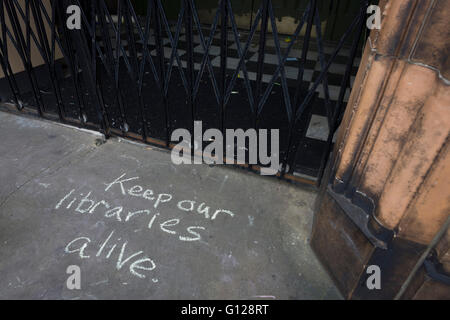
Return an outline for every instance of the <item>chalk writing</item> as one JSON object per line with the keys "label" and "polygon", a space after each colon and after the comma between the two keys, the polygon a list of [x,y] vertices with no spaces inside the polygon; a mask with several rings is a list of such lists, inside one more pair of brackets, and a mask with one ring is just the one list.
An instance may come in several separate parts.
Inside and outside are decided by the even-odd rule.
{"label": "chalk writing", "polygon": [[[208,221],[219,219],[235,218],[235,214],[229,210],[219,208],[215,209],[206,203],[192,200],[175,200],[176,196],[169,193],[159,192],[153,189],[137,184],[140,177],[136,176],[130,177],[125,173],[110,182],[102,184],[105,186],[104,193],[113,196],[118,192],[123,196],[133,199],[142,198],[150,203],[142,208],[127,208],[117,203],[117,197],[112,201],[107,200],[97,191],[79,192],[76,188],[68,191],[58,202],[55,206],[55,211],[67,211],[84,218],[93,215],[99,215],[108,220],[117,223],[129,223],[133,222],[143,224],[139,230],[158,230],[164,235],[175,238],[184,243],[198,242],[202,240],[202,236],[207,230],[205,226],[194,225],[182,227],[181,221],[197,215]],[[130,274],[144,280],[156,267],[154,260],[147,256],[140,250],[136,251],[130,250],[128,241],[116,236],[115,229],[102,241],[97,244],[90,237],[85,235],[76,237],[65,246],[65,254],[76,254],[80,259],[88,260],[94,257],[107,260],[115,259],[115,268],[119,271],[127,268]],[[175,209],[184,214],[183,217],[163,218],[162,210],[166,210],[172,202]],[[152,278],[152,283],[159,283],[158,279]]]}
{"label": "chalk writing", "polygon": [[[114,188],[118,189],[122,195],[133,197],[137,197],[154,202],[150,208],[128,210],[122,206],[112,206],[106,199],[96,200],[92,190],[85,194],[81,193],[78,195],[75,189],[70,190],[55,206],[56,210],[60,209],[73,210],[75,214],[95,214],[102,211],[104,217],[119,222],[129,222],[134,219],[140,217],[148,217],[148,230],[151,230],[160,216],[160,212],[154,212],[153,210],[162,208],[162,205],[167,204],[174,199],[173,194],[163,193],[156,193],[152,190],[139,185],[129,186],[125,185],[140,178],[138,177],[127,178],[125,173],[120,176],[109,183],[105,183],[106,187],[104,192],[112,192]],[[197,202],[193,200],[182,200],[177,203],[177,208],[182,212],[192,212],[200,215],[209,220],[215,220],[220,216],[226,216],[233,217],[236,215],[232,211],[223,209],[217,209],[211,212],[211,207],[203,202],[197,205]],[[199,226],[190,226],[185,229],[189,236],[183,235],[178,236],[178,240],[188,242],[199,241],[202,239],[200,233],[193,230],[206,230],[206,228]],[[167,234],[176,235],[180,234],[173,228],[180,224],[180,219],[170,219],[163,221],[159,221],[160,230]]]}
{"label": "chalk writing", "polygon": [[[120,245],[121,239],[119,238],[116,243],[113,244],[111,248],[105,256],[106,259],[110,259],[117,247],[120,247],[120,251],[117,256],[115,267],[119,271],[127,265],[130,273],[135,276],[142,279],[146,278],[146,274],[142,273],[145,271],[152,271],[156,269],[156,265],[154,261],[145,255],[143,251],[139,251],[126,253],[127,251],[128,242],[126,240]],[[65,248],[65,252],[68,254],[77,254],[82,259],[90,259],[93,253],[88,253],[88,251],[93,249],[92,240],[88,237],[83,236],[76,238],[68,243]],[[115,232],[114,229],[103,242],[100,242],[100,247],[94,256],[101,257],[108,244],[113,241],[112,239]],[[157,279],[153,279],[153,282],[157,283]]]}

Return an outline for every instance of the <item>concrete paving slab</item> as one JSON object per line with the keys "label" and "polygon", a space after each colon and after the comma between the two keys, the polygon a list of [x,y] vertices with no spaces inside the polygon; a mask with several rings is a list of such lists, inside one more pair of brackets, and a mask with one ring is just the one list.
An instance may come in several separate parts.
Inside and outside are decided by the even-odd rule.
{"label": "concrete paving slab", "polygon": [[45,121],[31,121],[30,119],[0,112],[1,133],[0,152],[1,169],[0,172],[0,180],[2,184],[0,188],[0,204],[5,201],[7,197],[29,180],[43,172],[50,167],[55,166],[67,159],[74,153],[82,153],[89,150],[100,136],[83,134],[81,135],[74,134],[72,130],[62,130],[61,126]]}
{"label": "concrete paving slab", "polygon": [[[105,144],[97,146],[98,136],[47,122],[0,113],[0,196],[0,299],[288,299],[338,299],[340,295],[310,249],[308,242],[312,221],[312,205],[316,196],[315,192],[294,187],[286,183],[225,167],[173,165],[168,152],[112,139]],[[66,268],[79,265],[81,273],[81,290],[68,290]]]}

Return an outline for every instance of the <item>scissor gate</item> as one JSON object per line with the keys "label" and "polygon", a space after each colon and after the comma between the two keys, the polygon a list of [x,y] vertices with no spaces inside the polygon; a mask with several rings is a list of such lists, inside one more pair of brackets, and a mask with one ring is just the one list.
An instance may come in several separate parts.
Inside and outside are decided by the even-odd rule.
{"label": "scissor gate", "polygon": [[[180,0],[178,19],[171,21],[165,13],[173,1],[147,0],[145,14],[137,14],[134,1],[118,0],[113,11],[105,1],[31,0],[2,0],[0,8],[1,31],[0,36],[0,59],[3,76],[0,87],[3,102],[13,102],[18,110],[36,113],[42,117],[102,131],[106,136],[118,135],[169,148],[171,133],[178,128],[193,130],[193,121],[203,121],[204,128],[280,129],[280,159],[282,163],[278,177],[309,182],[320,181],[333,143],[333,138],[340,122],[358,66],[365,33],[368,1],[359,1],[361,7],[338,42],[324,41],[323,20],[320,15],[324,6],[329,6],[331,11],[341,1],[304,0],[305,8],[298,17],[298,26],[292,35],[278,33],[274,5],[279,1],[261,0],[257,12],[252,13],[250,29],[239,29],[233,9],[235,0],[218,0],[210,25],[200,20],[195,0]],[[66,24],[68,17],[67,8],[73,4],[81,8],[81,28],[70,30]],[[248,166],[252,170],[257,170],[257,166]]]}

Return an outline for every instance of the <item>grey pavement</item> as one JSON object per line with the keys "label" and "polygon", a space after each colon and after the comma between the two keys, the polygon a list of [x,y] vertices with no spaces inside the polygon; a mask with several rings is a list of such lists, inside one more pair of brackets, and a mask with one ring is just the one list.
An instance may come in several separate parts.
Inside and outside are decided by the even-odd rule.
{"label": "grey pavement", "polygon": [[[316,193],[271,178],[266,178],[232,168],[197,165],[174,166],[169,152],[112,138],[102,145],[100,135],[45,121],[0,112],[0,299],[330,299],[341,299],[340,295],[308,245],[313,216],[312,207]],[[69,290],[67,286],[67,268],[72,265],[81,267],[81,290]]]}

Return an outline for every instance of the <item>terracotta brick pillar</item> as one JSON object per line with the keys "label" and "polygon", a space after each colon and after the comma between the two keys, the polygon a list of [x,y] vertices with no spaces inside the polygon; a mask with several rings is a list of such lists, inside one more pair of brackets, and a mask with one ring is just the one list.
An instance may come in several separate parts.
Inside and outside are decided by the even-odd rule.
{"label": "terracotta brick pillar", "polygon": [[[318,201],[311,243],[318,257],[327,268],[345,297],[350,299],[437,298],[450,298],[450,237],[447,230],[450,211],[450,57],[450,0],[381,0],[382,18],[382,30],[374,30],[366,46],[362,62],[340,130],[338,139]],[[369,290],[365,282],[369,276],[366,270],[371,264],[381,267],[382,290]]]}

